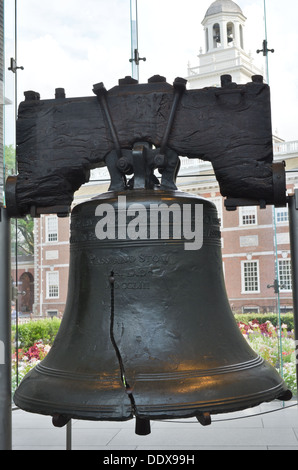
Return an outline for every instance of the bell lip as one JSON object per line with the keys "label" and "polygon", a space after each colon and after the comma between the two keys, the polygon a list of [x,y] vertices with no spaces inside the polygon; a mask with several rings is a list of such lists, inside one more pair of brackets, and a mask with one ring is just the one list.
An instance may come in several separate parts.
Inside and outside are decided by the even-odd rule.
{"label": "bell lip", "polygon": [[[27,374],[15,392],[14,397],[14,403],[20,408],[28,412],[53,416],[57,414],[63,415],[70,419],[77,419],[101,421],[126,421],[136,416],[147,419],[163,419],[186,418],[196,416],[203,412],[214,414],[228,413],[254,407],[264,402],[268,402],[278,399],[286,401],[290,400],[292,395],[285,383],[275,370],[267,366],[267,372],[270,376],[264,383],[257,385],[255,373],[251,377],[254,385],[250,388],[250,380],[234,396],[230,386],[232,377],[236,372],[227,374],[227,381],[221,392],[220,388],[214,393],[210,390],[203,390],[191,393],[179,391],[179,385],[175,394],[175,386],[177,380],[166,380],[162,383],[156,384],[148,393],[146,380],[137,381],[133,385],[133,395],[135,406],[132,406],[127,393],[121,383],[114,391],[106,389],[106,384],[102,387],[94,385],[94,381],[89,378],[86,391],[86,381],[79,382],[70,377],[66,380],[60,376],[55,378],[44,376],[42,390],[37,391],[37,387],[41,385],[40,374],[35,368]],[[79,389],[69,403],[69,391],[76,383]],[[191,387],[194,380],[182,380],[187,390],[187,382]],[[59,399],[56,391],[62,389],[64,383],[65,389]],[[84,388],[84,401],[79,399],[80,393]],[[245,369],[241,372],[245,375],[249,372]],[[170,401],[165,398],[171,394]],[[95,388],[98,393],[94,395]],[[267,374],[264,370],[263,376]],[[271,384],[269,388],[268,379]]]}
{"label": "bell lip", "polygon": [[[41,398],[33,398],[20,393],[17,388],[13,398],[14,404],[19,408],[27,412],[49,416],[62,415],[69,419],[78,419],[94,421],[126,421],[132,419],[134,415],[129,401],[126,403],[121,402],[107,406],[98,404],[96,405],[85,405],[81,403],[76,404],[63,402],[59,403],[54,401],[50,402]],[[125,390],[124,393],[126,395]]]}
{"label": "bell lip", "polygon": [[[213,415],[239,411],[251,408],[259,405],[265,402],[270,402],[277,399],[287,401],[292,398],[292,394],[285,384],[284,382],[271,389],[237,397],[223,398],[208,401],[206,400],[201,402],[193,403],[174,404],[170,405],[165,404],[159,405],[137,405],[137,414],[140,418],[161,419],[182,418],[186,418],[195,416],[200,413],[205,412]],[[138,401],[138,397],[135,393],[135,400]],[[286,396],[288,391],[290,395]]]}
{"label": "bell lip", "polygon": [[152,420],[189,418],[198,416],[202,413],[206,412],[212,415],[235,412],[252,408],[266,402],[270,402],[277,399],[287,401],[292,398],[292,393],[287,387],[282,383],[270,390],[240,397],[228,399],[216,400],[201,404],[197,403],[164,405],[139,405],[133,410],[128,406],[116,406],[108,412],[101,410],[89,409],[84,409],[77,406],[75,410],[71,405],[45,402],[27,397],[19,397],[16,390],[14,398],[15,405],[27,412],[49,416],[62,415],[68,419],[76,419],[94,421],[127,421],[136,418]]}

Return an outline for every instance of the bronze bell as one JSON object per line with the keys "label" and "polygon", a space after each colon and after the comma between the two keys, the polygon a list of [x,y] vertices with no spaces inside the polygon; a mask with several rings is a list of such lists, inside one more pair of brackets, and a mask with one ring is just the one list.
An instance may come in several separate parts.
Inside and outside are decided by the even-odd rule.
{"label": "bronze bell", "polygon": [[[196,416],[202,424],[209,424],[211,414],[240,410],[277,398],[287,400],[291,395],[278,372],[254,352],[243,337],[232,314],[226,292],[222,267],[220,227],[215,205],[206,199],[169,189],[140,189],[121,191],[110,191],[75,207],[71,216],[70,260],[68,298],[60,329],[52,347],[45,359],[25,376],[14,396],[15,404],[24,410],[53,416],[55,425],[65,424],[71,418],[93,420],[127,420],[136,417],[138,435],[150,433],[150,420],[192,417]],[[156,218],[156,209],[165,217],[163,221]]]}

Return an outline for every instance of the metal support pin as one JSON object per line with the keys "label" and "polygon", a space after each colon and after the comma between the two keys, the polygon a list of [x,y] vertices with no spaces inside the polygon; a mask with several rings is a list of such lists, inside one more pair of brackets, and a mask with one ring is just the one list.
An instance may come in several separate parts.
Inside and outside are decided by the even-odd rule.
{"label": "metal support pin", "polygon": [[15,74],[18,69],[24,70],[24,67],[22,66],[17,66],[16,61],[14,58],[11,58],[10,61],[10,67],[7,69],[13,72],[13,74],[14,72]]}
{"label": "metal support pin", "polygon": [[259,53],[262,52],[264,57],[268,55],[268,52],[270,52],[274,53],[274,49],[268,49],[267,44],[267,40],[265,40],[267,39],[263,40],[263,48],[261,49],[259,49],[255,52]]}
{"label": "metal support pin", "polygon": [[133,59],[129,59],[129,62],[135,62],[136,65],[139,65],[139,63],[142,59],[142,61],[146,61],[146,58],[141,58],[139,55],[138,49],[134,49],[134,57]]}

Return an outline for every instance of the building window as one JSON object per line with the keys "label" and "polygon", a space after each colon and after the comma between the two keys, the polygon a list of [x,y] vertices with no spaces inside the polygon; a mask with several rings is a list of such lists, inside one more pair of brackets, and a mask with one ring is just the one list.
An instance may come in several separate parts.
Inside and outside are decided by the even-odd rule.
{"label": "building window", "polygon": [[284,224],[288,223],[289,220],[288,215],[288,208],[286,207],[284,208],[277,208],[275,209],[276,223],[279,224]]}
{"label": "building window", "polygon": [[240,216],[239,224],[242,226],[246,226],[257,225],[257,208],[254,206],[250,206],[248,207],[240,207],[239,210],[239,218]]}
{"label": "building window", "polygon": [[280,286],[280,291],[291,291],[292,289],[291,267],[291,260],[289,259],[281,259],[283,260],[278,260],[279,282]]}
{"label": "building window", "polygon": [[240,40],[240,46],[243,50],[244,49],[243,38],[243,30],[242,25],[239,26]]}
{"label": "building window", "polygon": [[58,310],[47,310],[46,312],[49,317],[53,318],[55,315],[57,318],[58,314]]}
{"label": "building window", "polygon": [[46,284],[47,298],[53,299],[54,298],[59,298],[59,272],[57,271],[50,271],[46,273],[47,278],[46,279]]}
{"label": "building window", "polygon": [[58,220],[57,216],[50,216],[46,217],[46,241],[49,242],[57,242],[58,240]]}
{"label": "building window", "polygon": [[259,262],[257,261],[243,261],[242,264],[242,293],[254,293],[259,292]]}
{"label": "building window", "polygon": [[247,306],[243,306],[242,309],[242,313],[259,313],[260,308],[256,306],[251,306],[253,307]]}
{"label": "building window", "polygon": [[281,313],[284,313],[293,312],[293,306],[286,305],[284,306],[281,305],[280,309]]}
{"label": "building window", "polygon": [[221,39],[220,26],[217,22],[213,27],[213,47],[216,48],[221,46]]}
{"label": "building window", "polygon": [[227,35],[228,45],[233,45],[234,37],[235,37],[234,30],[234,24],[232,22],[228,22],[230,23],[227,23]]}

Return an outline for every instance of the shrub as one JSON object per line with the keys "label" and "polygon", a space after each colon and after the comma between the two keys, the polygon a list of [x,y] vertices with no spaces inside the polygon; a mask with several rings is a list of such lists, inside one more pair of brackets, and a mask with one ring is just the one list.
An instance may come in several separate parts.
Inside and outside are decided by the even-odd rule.
{"label": "shrub", "polygon": [[[52,345],[54,339],[58,331],[61,321],[60,319],[54,317],[53,319],[43,319],[22,324],[18,325],[18,347],[27,350],[35,344],[42,340],[44,344]],[[16,333],[16,328],[14,324],[12,327],[12,338],[15,339]]]}
{"label": "shrub", "polygon": [[[268,320],[275,327],[277,327],[279,322],[278,315],[275,313],[267,313],[263,314],[259,313],[248,313],[244,314],[234,314],[237,323],[242,322],[247,324],[252,321],[257,321],[261,324],[266,323]],[[294,330],[294,321],[292,313],[285,313],[281,315],[281,322],[287,325],[288,332]]]}

